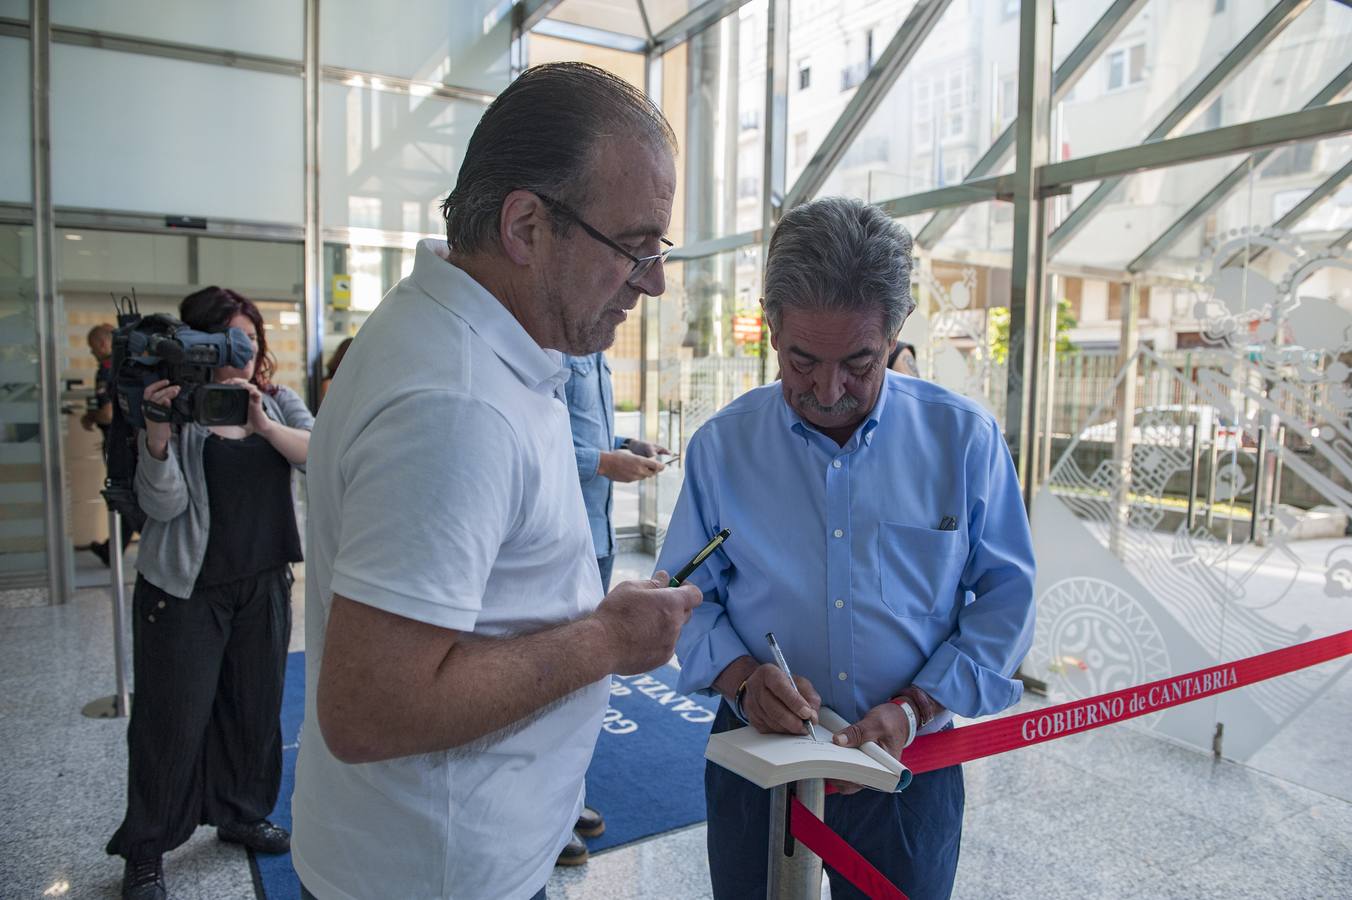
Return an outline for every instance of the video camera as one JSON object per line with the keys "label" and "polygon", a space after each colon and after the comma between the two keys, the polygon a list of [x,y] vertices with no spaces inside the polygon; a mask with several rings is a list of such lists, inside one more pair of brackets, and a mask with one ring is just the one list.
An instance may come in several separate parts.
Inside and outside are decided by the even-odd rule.
{"label": "video camera", "polygon": [[[133,429],[143,428],[146,420],[182,425],[191,421],[203,426],[240,425],[247,422],[250,394],[243,386],[213,383],[213,370],[225,366],[243,369],[253,357],[252,345],[243,331],[233,327],[222,333],[206,333],[193,330],[174,317],[166,314],[140,315],[133,305],[127,313],[120,312],[113,340],[112,372],[119,408]],[[146,386],[164,379],[181,389],[167,407],[142,402]]]}

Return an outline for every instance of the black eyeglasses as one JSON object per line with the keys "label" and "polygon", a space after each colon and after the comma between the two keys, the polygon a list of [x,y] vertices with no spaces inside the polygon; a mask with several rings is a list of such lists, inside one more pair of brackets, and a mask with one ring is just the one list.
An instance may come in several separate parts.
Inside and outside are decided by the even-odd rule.
{"label": "black eyeglasses", "polygon": [[658,261],[664,262],[675,245],[664,237],[659,239],[664,248],[659,254],[639,257],[631,253],[583,220],[579,215],[566,204],[546,195],[535,192],[538,197],[548,206],[566,215],[580,226],[588,236],[621,254],[632,262],[632,269],[625,282],[632,285],[643,278]]}

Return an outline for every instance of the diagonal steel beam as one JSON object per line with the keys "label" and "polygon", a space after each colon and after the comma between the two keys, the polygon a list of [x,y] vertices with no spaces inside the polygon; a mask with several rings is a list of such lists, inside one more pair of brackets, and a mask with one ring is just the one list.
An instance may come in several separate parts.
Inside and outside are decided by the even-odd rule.
{"label": "diagonal steel beam", "polygon": [[[1352,175],[1352,160],[1350,160],[1320,184],[1289,211],[1273,223],[1272,228],[1279,231],[1288,230],[1307,215],[1317,206],[1337,191]],[[1262,256],[1266,248],[1262,247],[1255,247],[1249,250],[1242,250],[1234,255],[1226,262],[1227,266],[1244,262],[1247,253],[1247,263],[1252,263]]]}
{"label": "diagonal steel beam", "polygon": [[516,7],[520,10],[519,29],[523,34],[531,30],[544,19],[560,4],[561,0],[519,0]]}
{"label": "diagonal steel beam", "polygon": [[746,4],[750,0],[709,0],[690,11],[676,21],[653,36],[650,51],[659,54],[664,53],[688,39]]}
{"label": "diagonal steel beam", "polygon": [[[1169,111],[1144,139],[1143,144],[1163,140],[1188,126],[1236,75],[1265,48],[1310,5],[1311,0],[1280,0],[1174,108]],[[1079,232],[1108,200],[1121,182],[1122,178],[1112,178],[1104,181],[1074,209],[1048,239],[1048,254],[1053,257]]]}
{"label": "diagonal steel beam", "polygon": [[[1249,173],[1264,163],[1277,150],[1269,149],[1252,155],[1238,164],[1174,222],[1127,266],[1128,271],[1134,273],[1144,271],[1162,254],[1169,248],[1175,245],[1192,226],[1221,202],[1248,177]],[[1308,110],[1333,102],[1352,81],[1352,63],[1351,62],[1302,108]]]}
{"label": "diagonal steel beam", "polygon": [[1327,249],[1333,250],[1342,248],[1352,243],[1352,229],[1350,229],[1334,239],[1327,245]]}
{"label": "diagonal steel beam", "polygon": [[785,198],[784,209],[788,210],[814,196],[915,55],[950,4],[951,0],[919,0],[882,54],[875,63]]}
{"label": "diagonal steel beam", "polygon": [[[1056,70],[1053,76],[1051,102],[1053,107],[1065,97],[1135,16],[1148,0],[1115,0]],[[980,178],[998,170],[1014,147],[1015,123],[1010,123],[964,177],[964,181]],[[959,209],[946,209],[936,212],[916,236],[916,243],[923,247],[932,247],[950,230],[963,212]]]}

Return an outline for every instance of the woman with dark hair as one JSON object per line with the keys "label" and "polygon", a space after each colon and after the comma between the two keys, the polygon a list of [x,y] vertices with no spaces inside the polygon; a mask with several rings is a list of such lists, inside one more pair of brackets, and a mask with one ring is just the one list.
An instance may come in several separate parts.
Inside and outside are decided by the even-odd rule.
{"label": "woman with dark hair", "polygon": [[345,354],[353,341],[353,337],[349,336],[341,342],[329,360],[325,376],[321,383],[320,390],[320,402],[322,402]]}
{"label": "woman with dark hair", "polygon": [[[206,333],[242,329],[253,345],[254,357],[243,369],[218,368],[214,380],[243,387],[251,396],[245,424],[207,427],[147,421],[138,436],[137,498],[146,515],[133,600],[134,703],[128,730],[129,768],[127,812],[106,851],[126,858],[122,897],[143,900],[166,897],[161,855],[184,843],[200,823],[216,825],[219,838],[263,852],[286,852],[290,834],[265,819],[276,803],[281,777],[280,705],[291,624],[291,564],[302,560],[291,487],[292,468],[304,468],[313,418],[296,392],[269,381],[276,365],[267,348],[264,322],[255,304],[235,292],[212,286],[186,297],[179,312],[186,325]],[[144,402],[166,407],[181,389],[166,380],[147,386]]]}

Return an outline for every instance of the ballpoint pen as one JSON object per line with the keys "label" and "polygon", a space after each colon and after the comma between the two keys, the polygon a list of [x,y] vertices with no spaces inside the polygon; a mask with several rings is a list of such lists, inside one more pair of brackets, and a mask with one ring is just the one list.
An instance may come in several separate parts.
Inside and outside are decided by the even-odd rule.
{"label": "ballpoint pen", "polygon": [[730,536],[730,530],[725,528],[720,531],[683,567],[669,580],[669,587],[680,587],[685,581],[705,560],[708,556]]}
{"label": "ballpoint pen", "polygon": [[[767,632],[766,636],[777,666],[794,686],[797,691],[796,685],[793,681],[793,677],[781,650],[772,632]],[[810,719],[804,718],[802,721],[810,738],[814,741],[819,741],[812,726]]]}

